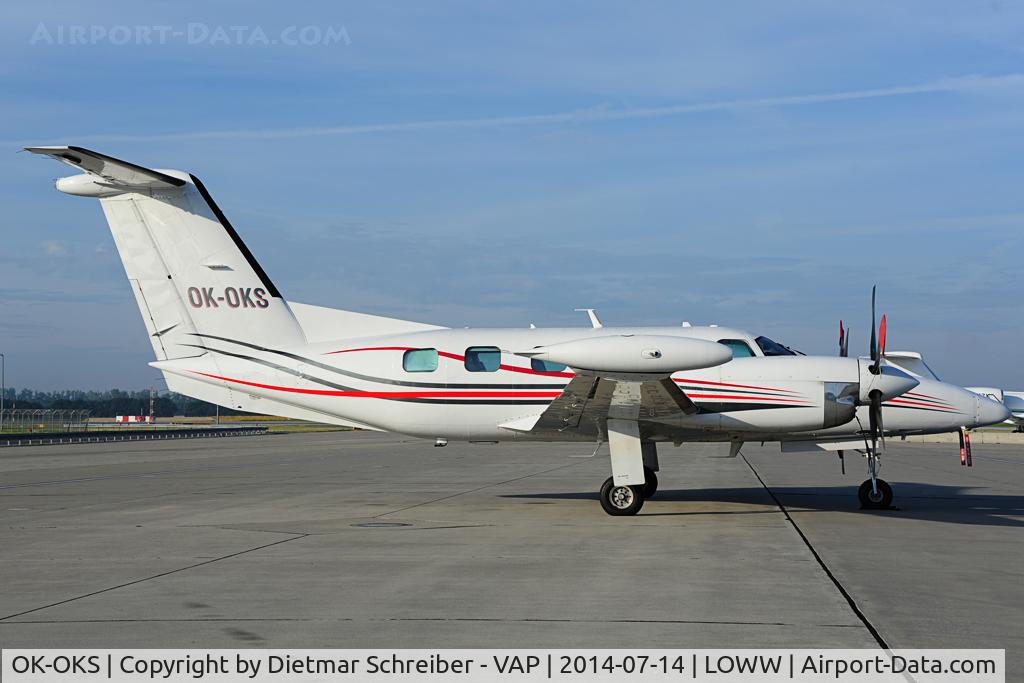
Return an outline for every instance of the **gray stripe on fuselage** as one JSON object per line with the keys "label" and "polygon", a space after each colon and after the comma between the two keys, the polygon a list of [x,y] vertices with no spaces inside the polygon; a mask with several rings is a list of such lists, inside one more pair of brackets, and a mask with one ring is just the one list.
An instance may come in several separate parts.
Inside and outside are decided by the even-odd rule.
{"label": "gray stripe on fuselage", "polygon": [[566,384],[498,384],[413,382],[374,377],[348,371],[332,366],[289,352],[272,349],[249,343],[213,335],[197,333],[188,333],[194,336],[224,341],[265,352],[280,355],[330,372],[365,381],[392,385],[425,388],[452,389],[532,389],[536,390],[551,389],[563,390]]}

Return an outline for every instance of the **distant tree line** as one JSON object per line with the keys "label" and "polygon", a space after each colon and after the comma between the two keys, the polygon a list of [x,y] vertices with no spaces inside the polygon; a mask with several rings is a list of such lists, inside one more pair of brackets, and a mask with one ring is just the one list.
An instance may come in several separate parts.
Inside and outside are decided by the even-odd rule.
{"label": "distant tree line", "polygon": [[[7,388],[4,408],[33,409],[81,409],[90,410],[93,417],[109,417],[117,415],[149,415],[150,390],[129,391],[116,389],[100,391],[67,390],[55,391],[39,391],[25,388],[19,389]],[[188,416],[195,417],[215,416],[217,409],[216,405],[171,392],[159,392],[154,402],[154,412],[157,417]],[[250,413],[221,407],[220,415],[244,415]]]}

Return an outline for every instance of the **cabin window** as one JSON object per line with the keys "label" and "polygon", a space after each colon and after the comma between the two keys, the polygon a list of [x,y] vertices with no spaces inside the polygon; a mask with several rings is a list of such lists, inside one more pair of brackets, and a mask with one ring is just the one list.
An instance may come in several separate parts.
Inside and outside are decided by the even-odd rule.
{"label": "cabin window", "polygon": [[565,370],[567,366],[563,364],[533,358],[531,361],[531,369],[537,372],[561,372]]}
{"label": "cabin window", "polygon": [[747,357],[753,357],[755,354],[747,343],[742,340],[734,339],[721,339],[717,342],[730,348],[734,358]]}
{"label": "cabin window", "polygon": [[500,367],[501,353],[498,347],[481,346],[479,347],[470,347],[466,349],[464,365],[466,370],[470,372],[496,372]]}
{"label": "cabin window", "polygon": [[403,369],[407,372],[432,372],[436,370],[438,366],[438,353],[436,349],[429,348],[427,349],[415,349],[406,351],[403,356]]}

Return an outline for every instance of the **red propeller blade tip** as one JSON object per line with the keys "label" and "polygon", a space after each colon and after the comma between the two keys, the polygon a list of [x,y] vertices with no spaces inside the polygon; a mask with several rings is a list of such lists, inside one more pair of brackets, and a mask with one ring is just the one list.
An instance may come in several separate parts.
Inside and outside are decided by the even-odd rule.
{"label": "red propeller blade tip", "polygon": [[880,324],[879,335],[879,341],[880,355],[884,355],[886,344],[886,317],[883,313]]}

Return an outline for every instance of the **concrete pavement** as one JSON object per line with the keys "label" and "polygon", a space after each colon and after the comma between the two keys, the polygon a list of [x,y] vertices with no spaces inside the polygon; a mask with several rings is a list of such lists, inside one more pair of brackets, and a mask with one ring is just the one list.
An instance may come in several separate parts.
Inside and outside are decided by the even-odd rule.
{"label": "concrete pavement", "polygon": [[1024,532],[1024,457],[1017,446],[976,445],[974,469],[961,469],[955,447],[892,442],[883,474],[895,487],[899,511],[858,512],[855,491],[863,477],[863,463],[849,456],[845,478],[830,456],[780,454],[777,446],[745,447],[743,457],[728,459],[712,446],[662,447],[661,491],[636,518],[610,518],[601,511],[595,493],[609,470],[606,453],[590,459],[591,445],[513,444],[452,444],[445,448],[396,436],[356,432],[286,435],[199,441],[78,445],[11,449],[0,452],[0,644],[6,647],[291,647],[676,647],[871,647],[880,639],[892,647],[1006,647],[1012,673],[1024,645],[1024,582],[1020,573]]}

